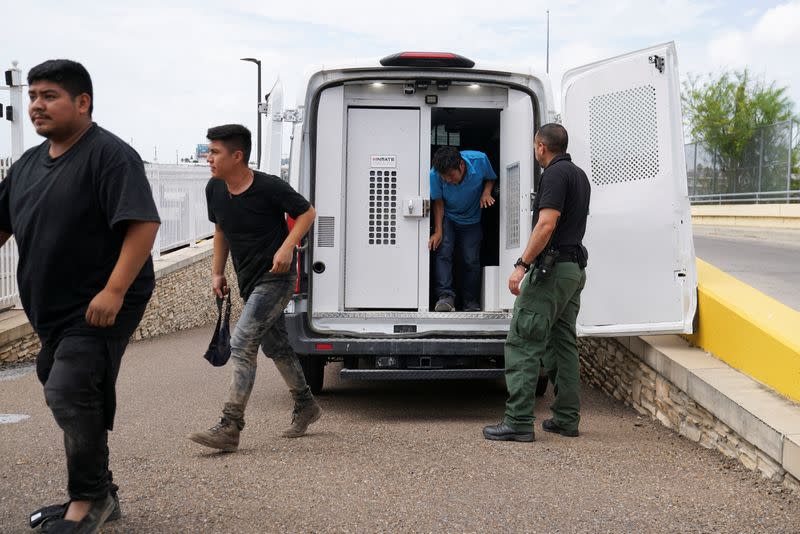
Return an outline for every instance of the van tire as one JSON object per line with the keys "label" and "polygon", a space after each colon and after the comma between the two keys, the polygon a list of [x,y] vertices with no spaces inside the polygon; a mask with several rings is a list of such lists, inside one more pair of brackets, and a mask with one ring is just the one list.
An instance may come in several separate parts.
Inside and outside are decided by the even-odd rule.
{"label": "van tire", "polygon": [[313,394],[318,394],[323,390],[324,376],[324,371],[326,363],[325,358],[317,357],[306,355],[299,355],[298,357],[307,382]]}
{"label": "van tire", "polygon": [[547,389],[548,383],[549,383],[548,376],[542,372],[538,378],[535,393],[535,397],[542,397],[545,393]]}

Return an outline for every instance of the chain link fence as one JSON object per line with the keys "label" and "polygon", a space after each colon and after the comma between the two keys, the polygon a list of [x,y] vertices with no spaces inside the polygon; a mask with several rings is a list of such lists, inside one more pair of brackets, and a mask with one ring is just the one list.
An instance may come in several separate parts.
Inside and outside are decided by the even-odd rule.
{"label": "chain link fence", "polygon": [[792,175],[797,165],[798,146],[800,139],[800,127],[792,120],[761,127],[755,130],[740,159],[734,162],[730,162],[701,142],[687,143],[685,147],[689,196],[693,204],[800,202],[800,193],[797,174]]}

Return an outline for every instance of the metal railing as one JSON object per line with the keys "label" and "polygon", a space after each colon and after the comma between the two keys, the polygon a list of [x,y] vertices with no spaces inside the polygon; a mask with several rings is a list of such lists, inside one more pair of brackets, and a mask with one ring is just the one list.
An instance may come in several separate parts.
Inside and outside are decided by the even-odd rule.
{"label": "metal railing", "polygon": [[5,178],[11,165],[12,161],[11,157],[0,157],[0,181]]}
{"label": "metal railing", "polygon": [[158,164],[147,164],[146,169],[161,220],[161,226],[152,252],[155,258],[162,253],[186,245],[194,245],[198,240],[213,236],[214,226],[208,219],[205,192],[205,187],[211,175],[207,166],[185,166]]}
{"label": "metal railing", "polygon": [[691,202],[696,205],[707,204],[753,204],[768,203],[772,204],[779,203],[796,203],[800,202],[800,190],[791,190],[789,191],[772,191],[733,193],[708,194],[691,196]]}
{"label": "metal railing", "polygon": [[[208,221],[205,194],[205,187],[211,174],[206,166],[184,166],[160,164],[146,164],[145,168],[162,223],[152,250],[153,257],[158,258],[162,253],[187,245],[192,246],[198,241],[213,235],[214,225]],[[19,305],[19,295],[16,272],[18,260],[18,251],[13,236],[0,250],[0,310]],[[10,160],[0,159],[0,169],[4,173],[10,165]]]}
{"label": "metal railing", "polygon": [[18,260],[18,252],[15,240],[12,236],[0,250],[0,310],[10,308],[19,304],[19,295],[16,272]]}

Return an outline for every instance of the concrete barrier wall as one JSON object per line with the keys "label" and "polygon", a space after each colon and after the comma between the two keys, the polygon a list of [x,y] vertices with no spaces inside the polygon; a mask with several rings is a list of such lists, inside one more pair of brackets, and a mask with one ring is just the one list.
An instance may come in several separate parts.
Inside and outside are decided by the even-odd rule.
{"label": "concrete barrier wall", "polygon": [[[216,323],[217,311],[211,285],[212,244],[210,240],[195,247],[188,247],[163,256],[154,262],[156,277],[156,287],[140,324],[132,338],[132,342],[182,330]],[[21,363],[34,360],[40,349],[39,340],[24,315],[19,312],[5,312],[14,315],[0,327],[0,365]],[[232,292],[233,316],[237,318],[242,306],[238,293],[235,273],[229,260],[226,270],[226,277]],[[207,347],[198,347],[201,356]]]}
{"label": "concrete barrier wall", "polygon": [[758,227],[792,229],[800,229],[800,204],[754,204],[750,205],[695,205],[691,207],[693,224],[703,225],[726,226]]}
{"label": "concrete barrier wall", "polygon": [[697,262],[698,280],[698,320],[695,334],[686,337],[695,345],[704,349],[728,364],[793,400],[800,403],[800,313],[769,297],[698,258]]}

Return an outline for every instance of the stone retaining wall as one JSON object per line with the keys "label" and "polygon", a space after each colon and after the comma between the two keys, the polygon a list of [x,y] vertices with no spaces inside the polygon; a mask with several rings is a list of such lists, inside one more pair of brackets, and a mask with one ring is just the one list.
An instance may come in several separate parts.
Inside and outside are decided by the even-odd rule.
{"label": "stone retaining wall", "polygon": [[779,463],[740,436],[711,413],[688,397],[684,392],[649,366],[636,355],[614,338],[583,338],[579,341],[583,380],[630,406],[638,412],[659,421],[665,426],[706,448],[717,450],[727,457],[736,459],[748,469],[760,471],[763,476],[775,482],[782,482],[784,486],[800,493],[800,481],[787,473]]}
{"label": "stone retaining wall", "polygon": [[41,346],[38,336],[35,333],[31,332],[22,337],[1,346],[0,347],[0,368],[4,365],[18,364],[34,360],[39,351]]}
{"label": "stone retaining wall", "polygon": [[[212,258],[209,250],[176,269],[163,269],[157,272],[156,287],[140,324],[132,338],[133,342],[139,340],[215,323],[217,318],[217,310],[211,284],[211,276]],[[243,304],[239,297],[235,273],[229,259],[226,269],[226,278],[232,291],[233,317],[238,317]]]}
{"label": "stone retaining wall", "polygon": [[[156,287],[139,326],[132,336],[132,341],[136,341],[192,328],[216,323],[217,313],[214,295],[211,289],[211,272],[212,252],[210,242],[195,248],[186,248],[163,256],[155,261],[156,279]],[[40,349],[40,343],[37,335],[28,327],[24,334],[0,346],[0,366],[30,362],[34,360]],[[232,292],[233,320],[237,319],[242,307],[242,302],[239,298],[236,277],[229,259],[226,269],[226,277]],[[198,347],[198,351],[204,351],[206,347]]]}

